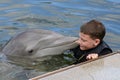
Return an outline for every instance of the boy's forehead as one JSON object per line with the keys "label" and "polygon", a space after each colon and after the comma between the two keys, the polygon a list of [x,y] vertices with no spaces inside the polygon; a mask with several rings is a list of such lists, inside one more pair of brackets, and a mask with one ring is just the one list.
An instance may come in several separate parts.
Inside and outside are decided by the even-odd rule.
{"label": "boy's forehead", "polygon": [[79,36],[89,36],[90,38],[90,35],[82,33],[81,31],[79,34]]}
{"label": "boy's forehead", "polygon": [[85,38],[89,39],[87,38],[92,39],[90,36],[90,35],[82,33],[81,31],[79,34],[79,37],[86,39]]}
{"label": "boy's forehead", "polygon": [[[88,40],[96,40],[92,38],[91,37],[91,36],[87,34],[85,34],[81,32],[80,31],[79,36],[80,38]],[[97,38],[96,37],[96,39],[97,39]]]}

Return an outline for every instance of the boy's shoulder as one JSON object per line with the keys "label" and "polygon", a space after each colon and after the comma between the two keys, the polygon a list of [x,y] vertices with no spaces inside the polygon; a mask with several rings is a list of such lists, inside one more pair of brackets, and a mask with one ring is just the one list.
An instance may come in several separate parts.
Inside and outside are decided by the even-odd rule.
{"label": "boy's shoulder", "polygon": [[104,41],[102,41],[98,47],[99,49],[99,47],[103,49],[107,48],[112,50],[108,44]]}

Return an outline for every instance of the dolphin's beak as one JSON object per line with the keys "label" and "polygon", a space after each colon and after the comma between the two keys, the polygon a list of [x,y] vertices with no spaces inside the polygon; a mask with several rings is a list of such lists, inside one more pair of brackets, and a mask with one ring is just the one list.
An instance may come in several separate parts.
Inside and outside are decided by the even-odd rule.
{"label": "dolphin's beak", "polygon": [[78,39],[74,42],[77,44],[79,44],[79,39]]}

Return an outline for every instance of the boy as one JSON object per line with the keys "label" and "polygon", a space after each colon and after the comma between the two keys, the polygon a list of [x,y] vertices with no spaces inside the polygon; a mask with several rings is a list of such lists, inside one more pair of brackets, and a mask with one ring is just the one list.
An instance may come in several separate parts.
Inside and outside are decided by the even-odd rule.
{"label": "boy", "polygon": [[112,50],[111,49],[103,40],[104,37],[106,32],[105,29],[104,25],[100,22],[95,20],[92,20],[82,25],[80,29],[80,34],[79,32],[80,37],[79,40],[75,41],[80,45],[75,48],[70,50],[72,50],[74,54],[75,59],[76,58],[77,59],[75,63],[78,63],[86,61],[91,59],[95,59],[99,57],[98,56],[104,55],[110,53],[112,53]]}

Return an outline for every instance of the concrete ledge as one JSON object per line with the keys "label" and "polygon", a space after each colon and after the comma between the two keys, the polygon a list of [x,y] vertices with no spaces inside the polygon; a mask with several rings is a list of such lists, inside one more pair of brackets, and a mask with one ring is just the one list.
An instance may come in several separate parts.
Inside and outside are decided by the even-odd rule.
{"label": "concrete ledge", "polygon": [[120,51],[116,52],[103,56],[102,56],[95,60],[91,60],[75,65],[73,65],[63,68],[50,72],[47,73],[30,79],[28,80],[119,80],[120,78],[119,73],[120,75],[120,52],[118,52]]}

